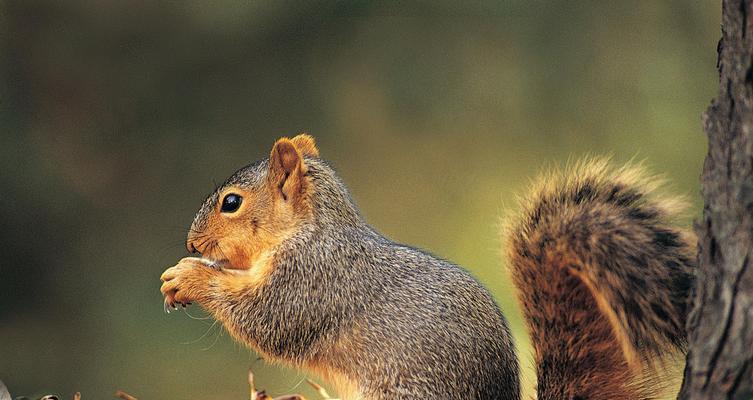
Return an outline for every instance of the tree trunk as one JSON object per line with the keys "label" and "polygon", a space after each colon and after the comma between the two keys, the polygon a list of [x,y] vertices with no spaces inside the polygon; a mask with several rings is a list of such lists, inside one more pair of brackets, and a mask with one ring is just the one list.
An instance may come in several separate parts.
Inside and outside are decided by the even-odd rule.
{"label": "tree trunk", "polygon": [[693,307],[688,323],[690,345],[680,399],[753,399],[753,57],[753,0],[723,0],[722,35],[718,50],[718,67],[720,75],[720,91],[704,115],[704,128],[709,140],[708,151],[702,176],[702,191],[705,205],[702,219],[696,226],[699,244],[699,272]]}

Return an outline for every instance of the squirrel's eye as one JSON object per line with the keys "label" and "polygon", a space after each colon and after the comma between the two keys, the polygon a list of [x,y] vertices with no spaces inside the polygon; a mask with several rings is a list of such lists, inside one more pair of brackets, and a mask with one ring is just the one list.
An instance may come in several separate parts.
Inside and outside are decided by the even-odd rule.
{"label": "squirrel's eye", "polygon": [[226,213],[231,213],[237,211],[240,206],[242,202],[242,197],[236,194],[231,193],[225,196],[222,202],[221,208],[221,212]]}

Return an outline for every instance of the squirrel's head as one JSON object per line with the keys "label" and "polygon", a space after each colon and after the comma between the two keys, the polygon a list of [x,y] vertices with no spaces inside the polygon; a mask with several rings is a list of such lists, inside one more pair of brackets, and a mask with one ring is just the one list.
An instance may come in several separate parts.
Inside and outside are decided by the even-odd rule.
{"label": "squirrel's head", "polygon": [[228,269],[248,269],[264,259],[270,251],[295,233],[298,226],[312,217],[312,184],[309,163],[316,161],[319,155],[313,138],[305,133],[291,139],[284,137],[276,141],[268,158],[249,165],[239,170],[208,197],[197,214],[189,231],[186,245],[190,253],[202,253],[203,258],[211,259]]}

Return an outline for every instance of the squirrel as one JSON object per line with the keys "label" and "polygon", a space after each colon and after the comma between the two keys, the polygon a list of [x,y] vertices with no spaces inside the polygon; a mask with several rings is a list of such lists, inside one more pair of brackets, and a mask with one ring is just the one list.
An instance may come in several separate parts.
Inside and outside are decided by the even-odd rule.
{"label": "squirrel", "polygon": [[[209,195],[194,218],[186,243],[187,250],[199,256],[186,257],[161,275],[166,306],[197,302],[225,327],[233,337],[269,359],[316,374],[332,384],[343,399],[484,399],[517,400],[521,398],[518,358],[507,322],[491,294],[463,268],[418,249],[390,241],[365,222],[344,184],[320,153],[311,135],[277,139],[268,158],[241,168]],[[687,300],[693,285],[693,238],[669,222],[677,206],[652,194],[652,180],[643,181],[634,169],[610,170],[604,161],[584,163],[575,170],[542,178],[525,205],[522,216],[510,220],[504,233],[511,272],[536,351],[538,400],[649,399],[654,395],[652,372],[659,370],[657,360],[675,351],[684,352]]]}

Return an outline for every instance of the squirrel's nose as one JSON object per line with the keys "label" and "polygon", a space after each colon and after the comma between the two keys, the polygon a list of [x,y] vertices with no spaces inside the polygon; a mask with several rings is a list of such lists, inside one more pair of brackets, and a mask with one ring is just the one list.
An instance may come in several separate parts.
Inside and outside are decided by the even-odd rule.
{"label": "squirrel's nose", "polygon": [[192,241],[187,241],[186,246],[187,249],[189,253],[193,254],[198,253],[198,251],[194,245]]}

